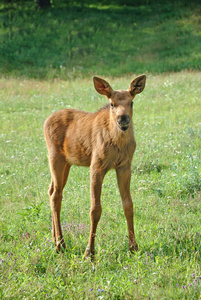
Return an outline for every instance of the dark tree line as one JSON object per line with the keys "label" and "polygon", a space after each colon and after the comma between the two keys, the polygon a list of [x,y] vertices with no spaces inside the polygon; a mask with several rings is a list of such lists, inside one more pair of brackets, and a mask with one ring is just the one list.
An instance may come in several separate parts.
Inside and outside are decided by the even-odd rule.
{"label": "dark tree line", "polygon": [[43,8],[51,7],[51,3],[50,0],[37,0],[37,3],[38,7]]}
{"label": "dark tree line", "polygon": [[108,4],[125,5],[132,6],[145,5],[149,5],[153,3],[156,4],[171,4],[176,3],[180,1],[181,2],[185,5],[190,3],[192,5],[200,4],[200,0],[190,0],[192,1],[186,0],[162,0],[164,1],[158,0],[110,0],[112,1],[104,0],[25,0],[0,0],[2,2],[6,4],[13,3],[17,3],[21,4],[26,5],[26,2],[31,2],[36,4],[39,8],[43,9],[48,8],[52,6],[68,5],[79,4],[104,4],[102,5]]}

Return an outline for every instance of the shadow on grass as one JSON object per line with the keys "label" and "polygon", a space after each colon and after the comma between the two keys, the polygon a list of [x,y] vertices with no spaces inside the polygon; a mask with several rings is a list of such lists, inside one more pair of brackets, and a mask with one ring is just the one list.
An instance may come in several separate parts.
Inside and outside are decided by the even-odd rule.
{"label": "shadow on grass", "polygon": [[198,5],[185,7],[182,3],[170,3],[138,6],[134,7],[114,6],[73,6],[43,10],[36,10],[34,6],[15,6],[11,4],[0,11],[1,18],[0,25],[1,30],[0,37],[1,41],[0,46],[0,71],[3,76],[23,76],[32,78],[47,79],[59,78],[64,79],[72,79],[76,77],[88,76],[92,74],[100,74],[110,76],[119,76],[127,73],[131,73],[179,71],[183,69],[199,69],[200,52],[199,45],[199,12]]}

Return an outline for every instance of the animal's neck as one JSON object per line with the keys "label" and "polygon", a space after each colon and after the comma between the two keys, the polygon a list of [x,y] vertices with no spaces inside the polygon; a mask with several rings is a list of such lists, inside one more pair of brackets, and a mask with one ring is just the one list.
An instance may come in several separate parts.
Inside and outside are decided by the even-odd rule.
{"label": "animal's neck", "polygon": [[123,130],[119,129],[117,123],[114,119],[110,118],[110,124],[109,122],[110,130],[110,136],[114,144],[115,144],[120,148],[126,147],[126,145],[130,143],[134,138],[133,125],[131,121],[129,128],[125,131],[121,131]]}

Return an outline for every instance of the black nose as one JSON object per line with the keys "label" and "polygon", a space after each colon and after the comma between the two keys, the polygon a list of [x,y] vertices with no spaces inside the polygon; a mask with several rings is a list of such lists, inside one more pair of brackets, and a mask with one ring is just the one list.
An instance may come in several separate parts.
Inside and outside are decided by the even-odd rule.
{"label": "black nose", "polygon": [[117,120],[118,122],[121,126],[127,126],[129,124],[130,120],[130,116],[128,115],[122,115],[120,118],[119,116]]}

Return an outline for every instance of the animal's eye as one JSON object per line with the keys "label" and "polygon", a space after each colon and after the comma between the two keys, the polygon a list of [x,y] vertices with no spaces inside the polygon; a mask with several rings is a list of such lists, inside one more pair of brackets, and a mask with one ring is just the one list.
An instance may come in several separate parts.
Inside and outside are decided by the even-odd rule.
{"label": "animal's eye", "polygon": [[114,106],[114,104],[112,103],[110,103],[111,108],[115,107]]}
{"label": "animal's eye", "polygon": [[131,108],[133,108],[133,102],[131,102]]}

